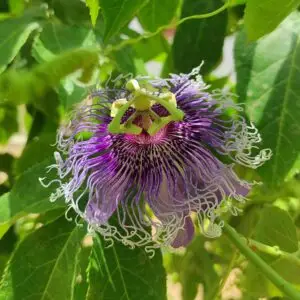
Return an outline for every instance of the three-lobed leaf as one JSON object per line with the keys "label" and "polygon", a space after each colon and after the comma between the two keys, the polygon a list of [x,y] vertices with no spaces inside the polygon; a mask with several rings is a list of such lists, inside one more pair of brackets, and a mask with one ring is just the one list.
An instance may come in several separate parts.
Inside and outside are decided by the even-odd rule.
{"label": "three-lobed leaf", "polygon": [[237,91],[240,97],[240,101],[246,103],[246,112],[248,116],[257,126],[262,136],[263,143],[261,147],[270,148],[273,153],[272,159],[267,162],[258,170],[265,183],[272,187],[279,185],[285,178],[297,159],[300,151],[300,91],[298,81],[300,74],[300,14],[296,11],[280,25],[274,32],[254,43],[248,44],[246,40],[245,32],[241,31],[237,38],[235,50],[235,60],[237,75]]}
{"label": "three-lobed leaf", "polygon": [[246,32],[249,40],[256,40],[264,35],[269,33],[275,29],[293,10],[295,10],[300,3],[300,0],[288,0],[284,1],[280,0],[271,0],[267,1],[255,0],[247,0],[244,19],[245,23]]}

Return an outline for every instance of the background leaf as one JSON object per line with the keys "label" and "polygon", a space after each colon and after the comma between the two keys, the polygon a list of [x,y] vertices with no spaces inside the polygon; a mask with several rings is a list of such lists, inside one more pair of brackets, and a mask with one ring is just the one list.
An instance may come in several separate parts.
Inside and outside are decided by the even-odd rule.
{"label": "background leaf", "polygon": [[22,14],[25,8],[25,1],[23,0],[9,0],[9,2],[10,12],[15,15],[19,15]]}
{"label": "background leaf", "polygon": [[[199,20],[190,20],[184,23],[177,29],[172,49],[173,53],[174,66],[177,72],[182,72],[189,73],[194,68],[200,65],[203,60],[204,64],[201,70],[202,74],[205,74],[212,70],[221,60],[223,44],[225,36],[227,20],[227,12],[222,12],[212,19],[210,18]],[[203,0],[196,1],[192,0],[184,0],[182,11],[181,18],[197,14],[201,14],[211,12],[217,9],[223,5],[222,0],[213,0],[209,1]]]}
{"label": "background leaf", "polygon": [[17,113],[17,109],[16,107],[9,104],[5,104],[7,105],[0,105],[0,143],[6,143],[9,138],[12,134],[18,130]]}
{"label": "background leaf", "polygon": [[57,201],[53,203],[49,202],[49,197],[51,193],[51,190],[54,191],[55,187],[46,188],[42,186],[39,182],[38,178],[42,176],[47,176],[47,180],[51,181],[51,178],[57,176],[53,173],[55,172],[46,174],[46,167],[53,163],[53,159],[48,159],[44,161],[35,165],[23,173],[20,177],[15,184],[8,197],[7,201],[1,201],[0,204],[1,205],[5,206],[0,209],[1,211],[5,210],[7,212],[1,216],[1,222],[5,223],[10,221],[27,213],[40,213],[60,207],[65,207],[64,201]]}
{"label": "background leaf", "polygon": [[[273,153],[271,160],[267,162],[258,170],[265,182],[272,186],[279,185],[284,179],[290,170],[298,156],[300,149],[300,104],[298,80],[300,73],[300,49],[299,36],[300,24],[299,13],[295,13],[288,18],[272,33],[254,44],[246,44],[245,32],[241,32],[237,38],[235,51],[236,67],[238,80],[237,87],[237,91],[240,97],[240,101],[246,103],[246,111],[250,119],[255,122],[261,133],[263,140],[263,147],[272,149]],[[285,41],[283,44],[280,38],[285,37]]]}
{"label": "background leaf", "polygon": [[[291,253],[298,251],[298,241],[296,229],[292,219],[287,212],[279,208],[272,206],[270,206],[263,209],[253,232],[253,238],[267,245],[279,247],[282,250]],[[282,294],[270,281],[266,279],[262,273],[255,267],[251,264],[249,264],[246,269],[244,278],[243,279],[243,285],[246,291],[254,297],[274,296],[281,296]],[[287,280],[296,284],[300,284],[300,280],[298,275],[300,271],[300,266],[284,258],[278,258],[265,254],[260,254],[261,257],[268,262],[268,264]]]}
{"label": "background leaf", "polygon": [[2,238],[5,233],[6,233],[10,226],[10,218],[9,199],[9,193],[6,193],[0,196],[0,239]]}
{"label": "background leaf", "polygon": [[273,206],[264,208],[260,216],[260,218],[257,224],[254,236],[256,240],[268,245],[273,246],[278,246],[281,250],[292,253],[298,251],[298,241],[297,237],[296,228],[291,218],[287,212],[279,208]]}
{"label": "background leaf", "polygon": [[101,7],[105,22],[105,27],[104,40],[107,41],[112,37],[118,33],[126,23],[128,23],[141,7],[147,3],[147,0],[101,0]]}
{"label": "background leaf", "polygon": [[157,30],[157,28],[170,23],[174,17],[177,10],[179,4],[179,0],[150,0],[140,11],[138,15],[139,20],[145,30],[148,31],[153,32]]}
{"label": "background leaf", "polygon": [[33,55],[39,62],[52,60],[54,56],[66,51],[77,48],[93,46],[95,41],[94,35],[91,29],[84,27],[59,23],[48,22],[44,27],[42,32],[36,40],[33,46]]}
{"label": "background leaf", "polygon": [[90,19],[89,10],[84,1],[78,0],[71,0],[73,1],[65,0],[47,0],[49,3],[50,7],[54,10],[56,18],[57,17],[64,22],[63,23],[75,25],[79,25],[90,24]]}
{"label": "background leaf", "polygon": [[41,11],[36,11],[33,13],[29,13],[21,17],[17,18],[8,19],[0,22],[0,49],[1,53],[0,58],[0,73],[4,71],[9,63],[11,63],[27,40],[29,36],[34,30],[38,29],[40,25],[34,18],[40,15]]}
{"label": "background leaf", "polygon": [[[34,300],[38,300],[55,299],[59,300],[64,299],[72,299],[78,253],[80,248],[80,243],[85,233],[83,227],[78,226],[62,217],[56,221],[39,229],[21,242],[14,252],[0,284],[0,299],[15,299],[17,300],[26,298]],[[32,245],[40,245],[37,247],[32,247]]]}
{"label": "background leaf", "polygon": [[99,0],[86,0],[86,5],[88,6],[90,13],[91,21],[93,26],[97,25],[96,24],[97,19],[100,7],[99,2]]}
{"label": "background leaf", "polygon": [[245,11],[245,26],[248,38],[251,40],[255,40],[269,33],[275,29],[283,20],[286,17],[294,10],[295,10],[300,3],[300,0],[285,0],[287,1],[275,0],[264,1],[256,0],[247,0],[247,3]]}
{"label": "background leaf", "polygon": [[116,242],[110,248],[105,248],[105,244],[98,236],[94,241],[90,262],[89,273],[89,287],[87,299],[92,300],[100,299],[105,300],[112,299],[137,300],[141,299],[146,300],[166,300],[166,277],[164,269],[162,265],[162,258],[159,250],[155,251],[155,255],[151,260],[143,248],[138,248],[131,249],[128,247]]}

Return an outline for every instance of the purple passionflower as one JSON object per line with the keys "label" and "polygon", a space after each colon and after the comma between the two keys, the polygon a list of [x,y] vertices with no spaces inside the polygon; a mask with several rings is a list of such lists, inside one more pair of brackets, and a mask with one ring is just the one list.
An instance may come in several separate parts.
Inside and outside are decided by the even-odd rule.
{"label": "purple passionflower", "polygon": [[[243,201],[253,184],[239,179],[233,170],[234,163],[238,163],[255,169],[270,157],[271,153],[268,149],[258,151],[256,144],[262,140],[253,124],[248,125],[241,116],[226,114],[227,108],[242,109],[230,100],[230,94],[226,95],[220,91],[209,93],[199,74],[199,67],[188,74],[172,75],[167,79],[136,78],[128,80],[126,84],[119,88],[105,88],[94,92],[87,98],[86,103],[77,109],[70,124],[59,131],[57,144],[59,152],[55,152],[56,164],[49,167],[58,169],[59,179],[53,180],[60,184],[55,193],[51,195],[52,202],[62,195],[69,206],[88,222],[90,229],[98,231],[108,240],[118,240],[131,247],[143,246],[147,248],[165,246],[179,247],[188,245],[194,234],[194,227],[191,215],[195,216],[202,228],[204,218],[214,222],[216,217],[216,210],[222,202],[233,208],[232,200]],[[220,231],[218,225],[214,224],[205,233],[211,235],[219,235]],[[85,193],[89,193],[87,205],[80,205]],[[222,162],[223,155],[231,160],[230,165]],[[88,137],[82,138],[83,133],[89,133]],[[255,147],[256,155],[250,154]]]}

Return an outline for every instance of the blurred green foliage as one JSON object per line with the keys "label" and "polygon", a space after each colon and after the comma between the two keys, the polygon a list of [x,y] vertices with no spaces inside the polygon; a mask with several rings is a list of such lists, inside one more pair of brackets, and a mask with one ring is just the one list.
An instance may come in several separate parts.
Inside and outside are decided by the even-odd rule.
{"label": "blurred green foliage", "polygon": [[[212,89],[223,88],[238,93],[238,101],[245,104],[245,117],[256,124],[262,135],[264,147],[273,150],[273,158],[258,171],[236,170],[245,178],[260,181],[261,185],[254,187],[248,202],[241,206],[242,211],[239,216],[224,215],[224,219],[244,237],[263,246],[250,248],[295,288],[300,288],[300,254],[299,245],[300,229],[300,89],[298,84],[300,76],[300,14],[296,11],[299,0],[282,1],[228,0],[226,10],[209,18],[196,18],[195,15],[209,13],[221,7],[225,1],[215,0],[85,0],[1,0],[0,6],[0,243],[0,300],[46,299],[59,300],[145,299],[162,300],[167,298],[167,277],[171,290],[174,282],[180,283],[182,288],[181,296],[183,300],[194,300],[201,284],[205,299],[232,299],[225,296],[229,289],[226,283],[234,270],[241,270],[233,277],[243,300],[265,298],[287,299],[281,290],[277,288],[231,244],[225,235],[217,239],[208,239],[198,232],[192,243],[185,249],[170,253],[157,252],[152,260],[142,249],[130,249],[117,243],[111,248],[106,248],[107,244],[101,237],[85,237],[86,228],[67,221],[64,215],[66,205],[64,201],[52,203],[48,200],[51,188],[45,189],[37,182],[53,159],[56,130],[76,104],[86,97],[95,86],[101,86],[109,77],[123,73],[161,75],[150,66],[157,65],[161,74],[185,72],[205,62],[202,70]],[[224,53],[223,44],[230,53],[228,43],[235,37],[234,58],[236,80],[230,62],[224,60],[226,72],[220,75],[219,67]],[[17,132],[27,139],[24,145],[20,145],[20,157],[11,151],[13,134]],[[178,25],[181,19],[186,17],[195,18]]]}

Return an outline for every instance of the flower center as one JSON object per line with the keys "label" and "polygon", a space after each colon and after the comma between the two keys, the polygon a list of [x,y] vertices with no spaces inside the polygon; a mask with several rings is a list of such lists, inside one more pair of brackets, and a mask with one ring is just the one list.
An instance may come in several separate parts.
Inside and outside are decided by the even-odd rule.
{"label": "flower center", "polygon": [[[172,121],[181,121],[185,114],[179,109],[177,107],[176,99],[174,94],[170,92],[158,94],[150,91],[144,88],[140,88],[139,83],[133,79],[127,82],[126,86],[127,90],[131,92],[129,99],[118,99],[112,103],[111,114],[113,118],[108,127],[109,132],[113,134],[125,134],[138,135],[145,131],[151,136],[153,136]],[[161,117],[152,110],[153,104],[159,104],[165,108],[168,111],[169,115],[165,117]],[[123,123],[121,123],[122,118],[126,112],[131,107],[135,107],[135,112]],[[138,123],[137,120],[141,120]]]}

